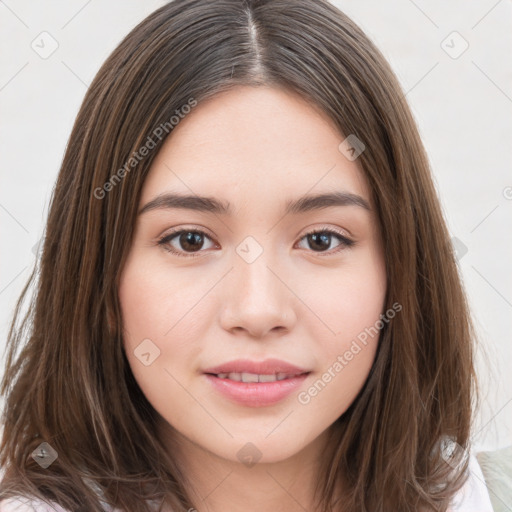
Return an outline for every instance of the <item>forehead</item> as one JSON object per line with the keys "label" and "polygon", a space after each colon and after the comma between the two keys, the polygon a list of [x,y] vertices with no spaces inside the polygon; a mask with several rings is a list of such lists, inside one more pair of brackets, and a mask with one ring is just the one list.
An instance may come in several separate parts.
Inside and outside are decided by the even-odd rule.
{"label": "forehead", "polygon": [[153,163],[143,188],[141,203],[167,190],[226,198],[230,203],[237,204],[242,200],[274,201],[308,193],[345,190],[370,199],[364,174],[357,161],[350,161],[338,147],[345,138],[328,116],[293,91],[271,87],[238,86],[200,103],[175,126],[163,145]]}

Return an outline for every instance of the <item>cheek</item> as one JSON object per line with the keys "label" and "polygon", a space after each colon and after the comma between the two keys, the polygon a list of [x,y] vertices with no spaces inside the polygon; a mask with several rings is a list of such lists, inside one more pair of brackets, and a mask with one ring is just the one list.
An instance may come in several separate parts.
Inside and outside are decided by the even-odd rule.
{"label": "cheek", "polygon": [[386,280],[384,267],[380,261],[375,259],[369,253],[357,258],[352,258],[340,267],[328,272],[321,268],[317,274],[303,282],[299,292],[301,297],[307,297],[307,307],[317,319],[317,332],[313,339],[318,337],[319,332],[323,331],[329,341],[327,345],[335,349],[343,349],[343,344],[355,337],[366,329],[374,326],[383,311],[386,291]]}
{"label": "cheek", "polygon": [[152,406],[158,411],[170,403],[181,408],[186,406],[180,402],[180,390],[176,380],[183,381],[182,375],[175,375],[175,370],[172,366],[172,361],[180,361],[184,367],[188,357],[185,343],[180,343],[180,338],[174,334],[173,325],[178,321],[169,315],[171,298],[173,303],[177,301],[172,287],[178,284],[165,281],[165,276],[154,267],[150,268],[139,260],[133,258],[124,266],[119,285],[119,298],[123,320],[123,344],[126,356],[133,375],[138,385]]}
{"label": "cheek", "polygon": [[187,272],[179,271],[170,272],[168,267],[164,267],[160,261],[155,261],[150,258],[145,260],[135,254],[133,258],[128,260],[121,276],[119,288],[119,298],[123,315],[123,321],[127,337],[133,342],[147,338],[167,343],[171,337],[177,338],[176,333],[185,325],[190,329],[195,317],[194,308],[203,294],[209,280],[193,279]]}
{"label": "cheek", "polygon": [[317,403],[313,407],[328,404],[332,407],[330,414],[333,421],[348,408],[364,384],[373,364],[378,344],[386,290],[385,268],[381,261],[368,253],[335,270],[329,275],[322,274],[311,281],[301,293],[308,297],[308,307],[316,316],[310,326],[310,337],[317,340],[317,354],[319,354],[320,368],[317,377],[299,398],[299,402],[305,405],[311,402]]}
{"label": "cheek", "polygon": [[209,281],[191,280],[186,272],[171,272],[154,261],[143,260],[135,251],[133,257],[128,259],[121,275],[118,293],[123,320],[123,344],[127,358],[135,378],[148,398],[153,397],[158,401],[159,394],[165,391],[168,398],[170,389],[176,384],[171,375],[178,379],[180,383],[186,386],[193,377],[201,345],[190,341],[203,338],[204,321],[206,317],[203,303],[207,303],[206,299],[200,300]]}

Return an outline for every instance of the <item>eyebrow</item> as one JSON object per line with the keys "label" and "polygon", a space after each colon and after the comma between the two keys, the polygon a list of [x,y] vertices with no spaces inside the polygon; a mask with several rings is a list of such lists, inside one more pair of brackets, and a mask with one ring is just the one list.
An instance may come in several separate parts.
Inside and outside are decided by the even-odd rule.
{"label": "eyebrow", "polygon": [[[213,197],[200,196],[194,195],[185,195],[173,193],[165,193],[157,196],[146,204],[139,210],[138,216],[148,211],[160,209],[183,209],[229,216],[233,215],[232,207],[230,203],[221,201]],[[341,191],[304,196],[296,200],[290,200],[285,203],[285,214],[298,214],[314,210],[340,206],[356,206],[371,211],[370,205],[365,199],[358,195],[345,191]]]}

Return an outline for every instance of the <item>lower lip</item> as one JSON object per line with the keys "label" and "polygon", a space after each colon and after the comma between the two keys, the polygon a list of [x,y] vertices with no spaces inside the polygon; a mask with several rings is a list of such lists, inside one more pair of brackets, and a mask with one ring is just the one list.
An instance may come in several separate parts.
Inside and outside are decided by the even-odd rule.
{"label": "lower lip", "polygon": [[304,374],[291,378],[273,382],[254,383],[249,383],[219,378],[211,374],[205,374],[207,378],[215,389],[220,392],[225,396],[242,405],[252,407],[262,407],[276,404],[298,389],[302,384],[309,374]]}

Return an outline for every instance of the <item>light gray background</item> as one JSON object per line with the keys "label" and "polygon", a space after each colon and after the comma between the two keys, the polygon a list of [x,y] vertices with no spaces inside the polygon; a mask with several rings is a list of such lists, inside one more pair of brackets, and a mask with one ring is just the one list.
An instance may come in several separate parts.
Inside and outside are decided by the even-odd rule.
{"label": "light gray background", "polygon": [[[511,170],[512,96],[512,2],[508,0],[452,1],[433,0],[345,1],[333,2],[357,22],[387,57],[402,83],[430,158],[436,185],[459,256],[459,262],[481,341],[478,357],[478,369],[484,399],[475,428],[474,439],[476,449],[493,449],[512,444],[512,283],[511,266],[512,174]],[[42,236],[50,197],[73,122],[87,88],[100,66],[124,35],[148,14],[166,2],[153,0],[77,0],[37,2],[25,0],[0,0],[0,155],[0,225],[1,229],[0,306],[1,349],[4,350],[8,327],[16,300],[34,264],[34,247]],[[46,30],[59,45],[53,54],[44,59],[31,46],[42,52],[51,48],[50,36],[39,35]],[[470,45],[462,54],[457,56],[465,44],[455,31]]]}

